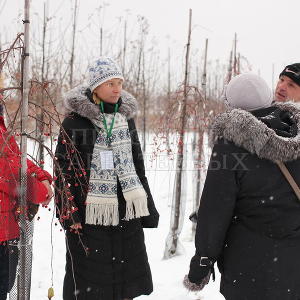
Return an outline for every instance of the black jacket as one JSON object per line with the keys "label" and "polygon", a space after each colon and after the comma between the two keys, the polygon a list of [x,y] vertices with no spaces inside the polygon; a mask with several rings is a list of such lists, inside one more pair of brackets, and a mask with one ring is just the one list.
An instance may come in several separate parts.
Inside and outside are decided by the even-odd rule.
{"label": "black jacket", "polygon": [[[93,117],[100,113],[99,107],[89,101],[84,87],[80,87],[68,93],[65,104],[71,112],[63,121],[56,151],[56,161],[57,165],[56,172],[56,191],[57,211],[61,222],[66,229],[67,243],[66,271],[63,296],[63,300],[75,300],[74,293],[76,289],[78,293],[76,300],[120,300],[126,298],[133,298],[144,294],[148,295],[153,291],[151,272],[148,262],[144,239],[143,227],[157,227],[159,216],[154,204],[145,173],[143,157],[132,114],[136,106],[135,100],[127,94],[123,95],[119,112],[127,116],[129,129],[131,137],[133,158],[136,171],[147,194],[150,216],[126,221],[122,220],[125,215],[126,204],[119,181],[117,188],[120,221],[118,226],[85,225],[85,200],[87,195],[91,161],[93,152],[94,144],[98,134],[91,121]],[[79,221],[83,226],[83,230],[78,234],[69,230],[69,226]],[[105,113],[111,113],[111,107],[105,104]]]}
{"label": "black jacket", "polygon": [[[58,216],[65,228],[76,222],[84,223],[85,217],[85,201],[87,193],[90,173],[90,167],[93,151],[95,141],[97,137],[97,132],[91,121],[75,113],[71,113],[62,123],[62,130],[58,139],[58,143],[55,154],[57,164],[56,173],[58,179],[57,184],[57,198]],[[144,228],[154,228],[158,226],[159,215],[156,209],[145,174],[144,162],[140,144],[134,120],[130,118],[128,125],[132,142],[132,151],[135,168],[138,176],[147,194],[150,216],[142,217],[141,221]],[[118,183],[118,198],[123,200],[119,202],[120,218],[124,218],[125,212],[124,200],[119,180]],[[63,188],[66,184],[69,185],[70,195],[62,194]],[[68,216],[66,209],[70,210],[74,212]],[[68,179],[65,185],[63,178]],[[76,148],[72,149],[73,145]]]}
{"label": "black jacket", "polygon": [[[56,197],[58,217],[65,228],[76,222],[84,223],[85,217],[85,201],[88,189],[88,185],[90,173],[90,167],[94,146],[98,133],[90,119],[99,113],[99,108],[95,105],[85,96],[83,87],[79,87],[67,97],[67,106],[74,109],[65,119],[62,124],[55,155],[56,159],[56,175],[58,179],[56,186]],[[136,172],[146,192],[148,200],[148,207],[150,215],[146,217],[142,217],[141,221],[144,228],[154,228],[158,226],[159,215],[156,209],[145,174],[145,170],[143,156],[134,120],[133,118],[128,118],[128,124],[132,145],[132,153]],[[129,97],[127,93],[122,96],[126,100],[119,99],[120,108],[120,112],[130,117],[136,108],[134,101],[136,99]],[[118,196],[119,200],[120,219],[124,218],[125,212],[124,200],[119,180],[118,182]],[[104,108],[106,113],[113,113],[112,105],[106,104]],[[83,106],[91,107],[89,110]]]}
{"label": "black jacket", "polygon": [[227,300],[250,300],[259,299],[270,300],[289,299],[293,300],[300,299],[300,261],[297,254],[300,250],[300,203],[291,187],[276,164],[276,160],[284,161],[297,183],[300,184],[300,111],[294,104],[277,104],[272,107],[251,113],[237,109],[225,113],[219,116],[214,124],[213,130],[216,141],[213,150],[198,213],[198,218],[195,243],[196,247],[196,254],[191,263],[189,278],[191,282],[200,282],[208,273],[210,266],[199,266],[200,257],[208,257],[213,261],[217,261],[222,276],[221,283],[221,292]]}

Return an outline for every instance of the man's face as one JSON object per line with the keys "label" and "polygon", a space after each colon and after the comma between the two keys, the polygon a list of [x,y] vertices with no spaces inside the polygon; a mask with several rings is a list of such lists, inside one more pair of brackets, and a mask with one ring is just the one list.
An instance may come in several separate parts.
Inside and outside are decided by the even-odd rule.
{"label": "man's face", "polygon": [[292,100],[296,102],[300,102],[300,86],[298,85],[292,80],[288,77],[284,75],[280,76],[280,77],[276,87],[275,94],[275,101],[283,102],[287,101]]}

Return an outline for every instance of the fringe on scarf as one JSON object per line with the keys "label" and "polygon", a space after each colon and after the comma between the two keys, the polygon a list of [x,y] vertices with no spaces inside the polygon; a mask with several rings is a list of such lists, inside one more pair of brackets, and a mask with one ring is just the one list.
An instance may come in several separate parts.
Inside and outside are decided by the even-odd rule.
{"label": "fringe on scarf", "polygon": [[143,188],[140,188],[136,189],[132,190],[134,191],[129,191],[123,192],[124,197],[126,201],[126,212],[125,217],[124,219],[128,221],[135,218],[139,218],[143,216],[148,216],[149,214],[147,202],[147,197],[146,193]]}
{"label": "fringe on scarf", "polygon": [[109,225],[115,226],[119,224],[119,218],[118,203],[88,203],[86,206],[86,223],[89,224],[98,225],[111,226]]}

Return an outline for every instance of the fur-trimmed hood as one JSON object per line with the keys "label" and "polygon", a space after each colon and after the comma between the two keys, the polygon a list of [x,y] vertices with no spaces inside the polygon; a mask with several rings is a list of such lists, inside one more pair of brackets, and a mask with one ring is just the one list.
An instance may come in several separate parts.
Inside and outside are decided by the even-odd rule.
{"label": "fur-trimmed hood", "polygon": [[[82,116],[91,120],[99,118],[100,112],[100,108],[89,100],[85,93],[88,87],[85,85],[81,85],[71,90],[65,94],[64,99],[64,105],[68,112],[74,112]],[[137,102],[135,98],[129,93],[123,90],[122,89],[121,95],[122,101],[122,105],[120,106],[119,113],[125,115],[127,119],[133,118],[137,113]]]}
{"label": "fur-trimmed hood", "polygon": [[223,138],[234,143],[236,145],[245,149],[251,153],[256,155],[260,158],[268,159],[274,162],[278,160],[283,162],[295,160],[300,158],[300,108],[297,104],[290,102],[285,103],[275,103],[274,106],[284,111],[287,111],[291,113],[297,126],[297,135],[294,137],[283,137],[276,134],[274,130],[270,128],[251,113],[240,109],[232,109],[217,116],[212,126],[210,136],[210,144],[214,143],[219,138]]}

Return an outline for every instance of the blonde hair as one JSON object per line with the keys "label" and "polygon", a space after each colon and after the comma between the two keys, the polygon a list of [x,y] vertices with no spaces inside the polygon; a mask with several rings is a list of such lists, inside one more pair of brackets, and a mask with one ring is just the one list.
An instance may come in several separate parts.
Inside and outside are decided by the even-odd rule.
{"label": "blonde hair", "polygon": [[101,100],[97,95],[95,92],[93,92],[92,97],[95,104],[100,104]]}

